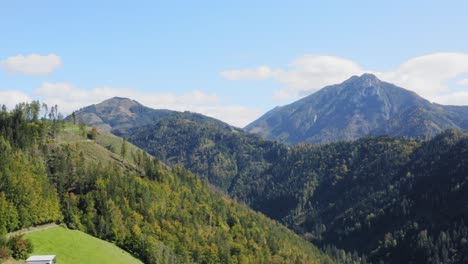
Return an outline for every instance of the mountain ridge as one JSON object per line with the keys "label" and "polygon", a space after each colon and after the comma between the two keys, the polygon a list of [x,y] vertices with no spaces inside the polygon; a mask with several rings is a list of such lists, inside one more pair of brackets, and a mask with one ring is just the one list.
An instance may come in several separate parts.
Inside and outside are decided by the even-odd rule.
{"label": "mountain ridge", "polygon": [[290,144],[294,144],[303,142],[318,143],[330,142],[340,140],[350,140],[369,135],[420,136],[434,136],[446,129],[452,128],[464,130],[468,129],[468,118],[463,116],[462,112],[468,112],[468,106],[446,106],[432,103],[413,92],[389,83],[380,80],[373,74],[364,74],[360,76],[353,76],[340,84],[327,86],[314,93],[287,105],[274,108],[245,127],[246,131],[258,134],[266,138],[278,140]]}
{"label": "mountain ridge", "polygon": [[[342,263],[361,256],[374,263],[429,263],[435,259],[449,257],[454,259],[453,263],[465,263],[468,250],[461,241],[468,229],[460,219],[467,216],[464,210],[466,183],[467,135],[455,130],[449,130],[431,139],[386,136],[364,137],[355,141],[340,141],[328,144],[299,144],[291,146],[242,131],[214,119],[210,122],[206,117],[180,113],[145,126],[129,130],[128,141],[143,148],[161,160],[172,165],[180,164],[247,205],[284,224],[309,240],[321,245],[323,249]],[[433,104],[415,95],[407,98],[407,102],[419,102],[418,106],[408,110],[422,115],[408,115],[408,122],[413,118],[424,120],[425,116],[438,115],[424,108]],[[459,118],[458,122],[463,121],[464,107],[436,105],[438,111],[448,111],[451,118]],[[357,253],[342,258],[336,247]],[[380,90],[369,85],[363,93],[377,94]],[[377,108],[381,113],[391,113],[396,106]],[[399,98],[396,92],[387,101],[392,102]],[[450,233],[453,237],[440,239]],[[408,94],[397,87],[396,91]],[[357,102],[362,99],[357,93]],[[439,217],[448,213],[448,218]]]}
{"label": "mountain ridge", "polygon": [[145,106],[135,100],[122,97],[113,97],[100,103],[91,105],[74,112],[77,121],[107,132],[111,132],[117,135],[122,135],[129,129],[136,126],[143,126],[178,112],[164,109],[153,109]]}

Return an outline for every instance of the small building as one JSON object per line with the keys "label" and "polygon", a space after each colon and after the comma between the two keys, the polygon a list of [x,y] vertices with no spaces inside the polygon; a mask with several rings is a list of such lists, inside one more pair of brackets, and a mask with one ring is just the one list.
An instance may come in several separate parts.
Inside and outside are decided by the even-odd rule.
{"label": "small building", "polygon": [[36,255],[28,258],[26,261],[27,264],[56,264],[56,256],[54,255]]}

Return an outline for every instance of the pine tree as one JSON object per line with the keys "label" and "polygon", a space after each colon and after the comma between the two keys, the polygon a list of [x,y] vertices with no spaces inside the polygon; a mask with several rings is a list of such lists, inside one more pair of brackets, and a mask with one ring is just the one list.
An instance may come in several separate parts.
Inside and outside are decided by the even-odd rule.
{"label": "pine tree", "polygon": [[122,161],[125,157],[127,152],[127,143],[125,139],[122,139],[121,153]]}

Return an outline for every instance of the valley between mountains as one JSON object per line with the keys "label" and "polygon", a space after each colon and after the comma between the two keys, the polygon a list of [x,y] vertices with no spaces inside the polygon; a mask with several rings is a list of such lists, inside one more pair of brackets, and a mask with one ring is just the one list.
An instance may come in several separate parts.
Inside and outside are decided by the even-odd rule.
{"label": "valley between mountains", "polygon": [[[370,74],[352,77],[340,84],[329,86],[292,104],[275,108],[242,129],[201,114],[149,108],[129,98],[116,97],[79,109],[63,120],[56,106],[49,107],[36,101],[17,105],[14,109],[0,108],[0,233],[4,234],[25,228],[54,222],[115,244],[144,263],[425,263],[468,263],[468,107],[436,105],[412,92],[380,80]],[[0,240],[0,258],[23,258],[32,250],[21,236],[10,240],[3,236]],[[93,252],[101,258],[107,252]]]}
{"label": "valley between mountains", "polygon": [[221,121],[197,113],[150,109],[130,99],[116,97],[76,111],[67,120],[77,123],[82,122],[103,132],[110,132],[125,139],[141,148],[169,166],[182,166],[230,197],[279,222],[322,249],[338,263],[466,263],[468,259],[468,206],[467,186],[468,176],[468,106],[445,106],[432,103],[414,93],[378,79],[372,74],[354,76],[340,84],[329,86],[292,104],[275,108],[243,129],[233,127]]}

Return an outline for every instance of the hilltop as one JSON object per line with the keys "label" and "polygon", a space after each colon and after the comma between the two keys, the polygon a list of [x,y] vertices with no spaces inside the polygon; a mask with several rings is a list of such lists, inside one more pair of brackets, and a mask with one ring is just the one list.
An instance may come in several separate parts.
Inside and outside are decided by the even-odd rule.
{"label": "hilltop", "polygon": [[[146,107],[135,101],[127,98],[117,97],[112,98],[95,105],[88,106],[79,110],[74,113],[76,123],[84,122],[86,124],[91,127],[95,127],[102,131],[111,132],[118,135],[125,133],[130,128],[144,126],[157,121],[162,118],[176,113],[175,111],[165,110],[157,110]],[[70,115],[67,120],[71,119]]]}

